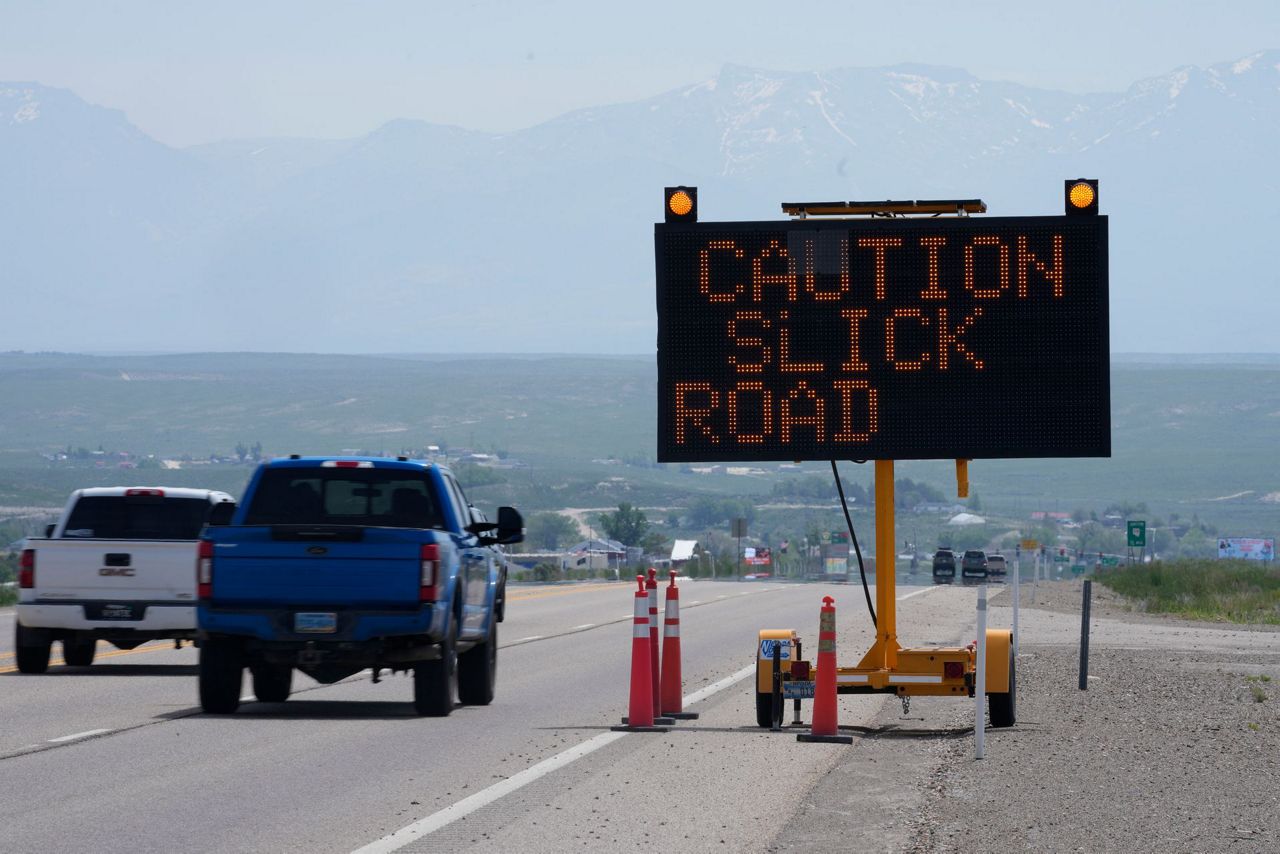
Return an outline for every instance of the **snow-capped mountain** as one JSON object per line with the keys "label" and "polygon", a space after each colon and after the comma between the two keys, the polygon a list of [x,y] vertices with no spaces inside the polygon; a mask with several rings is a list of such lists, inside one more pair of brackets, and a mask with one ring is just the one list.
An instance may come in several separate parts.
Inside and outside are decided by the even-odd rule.
{"label": "snow-capped mountain", "polygon": [[253,140],[174,150],[145,137],[118,112],[88,105],[69,92],[28,84],[0,84],[0,252],[4,305],[26,321],[9,325],[7,349],[180,349],[644,352],[654,345],[651,223],[659,217],[663,185],[697,184],[703,220],[780,218],[778,202],[809,199],[982,197],[996,215],[1059,213],[1063,178],[1101,178],[1101,205],[1111,219],[1113,349],[1135,351],[1276,351],[1277,273],[1268,253],[1280,219],[1271,195],[1277,188],[1276,140],[1280,133],[1280,50],[1207,68],[1186,67],[1135,84],[1123,93],[1078,95],[974,78],[962,69],[916,66],[795,73],[727,66],[713,79],[640,101],[575,111],[529,129],[498,135],[401,119],[349,141]]}

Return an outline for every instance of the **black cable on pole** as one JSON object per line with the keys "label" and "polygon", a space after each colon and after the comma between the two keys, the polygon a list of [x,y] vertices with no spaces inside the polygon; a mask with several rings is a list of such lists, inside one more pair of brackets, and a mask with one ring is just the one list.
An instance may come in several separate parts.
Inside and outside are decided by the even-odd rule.
{"label": "black cable on pole", "polygon": [[831,465],[842,508],[858,561],[860,574],[865,597],[873,628],[878,627],[876,615],[869,592],[869,588],[862,556],[847,504],[836,462],[835,460],[830,460]]}

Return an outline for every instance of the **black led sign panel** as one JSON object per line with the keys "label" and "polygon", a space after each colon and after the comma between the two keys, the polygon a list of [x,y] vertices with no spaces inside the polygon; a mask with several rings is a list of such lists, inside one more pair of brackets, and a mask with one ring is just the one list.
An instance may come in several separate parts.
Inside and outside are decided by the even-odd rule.
{"label": "black led sign panel", "polygon": [[655,226],[658,330],[658,459],[663,462],[781,460],[1060,457],[1110,456],[1107,217],[1053,217],[801,220],[776,222],[660,223]]}

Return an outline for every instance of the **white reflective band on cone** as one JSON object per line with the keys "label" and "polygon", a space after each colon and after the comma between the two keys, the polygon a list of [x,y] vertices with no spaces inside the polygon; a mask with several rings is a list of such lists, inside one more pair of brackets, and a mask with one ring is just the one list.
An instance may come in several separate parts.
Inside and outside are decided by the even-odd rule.
{"label": "white reflective band on cone", "polygon": [[647,612],[647,603],[645,599],[637,596],[635,600],[633,624],[633,637],[640,638],[647,638],[649,633],[650,620]]}
{"label": "white reflective band on cone", "polygon": [[668,620],[673,620],[678,619],[678,600],[672,599],[667,599],[666,603],[665,618]]}
{"label": "white reflective band on cone", "polygon": [[664,637],[679,637],[679,623],[678,622],[668,622],[664,627]]}

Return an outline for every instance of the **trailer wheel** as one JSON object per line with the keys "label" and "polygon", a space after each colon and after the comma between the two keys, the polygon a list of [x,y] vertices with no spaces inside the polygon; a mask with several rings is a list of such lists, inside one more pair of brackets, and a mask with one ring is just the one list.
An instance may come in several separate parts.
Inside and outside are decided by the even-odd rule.
{"label": "trailer wheel", "polygon": [[414,709],[418,715],[440,717],[449,715],[453,709],[458,687],[458,657],[456,649],[457,625],[457,616],[451,619],[446,639],[441,644],[440,659],[418,662],[414,668]]}
{"label": "trailer wheel", "polygon": [[276,703],[285,702],[290,694],[293,668],[286,665],[268,665],[264,664],[251,668],[253,689],[255,697],[261,702]]}
{"label": "trailer wheel", "polygon": [[1008,693],[988,694],[988,700],[990,723],[993,728],[1009,727],[1014,725],[1016,718],[1016,699],[1015,658],[1011,647],[1009,657],[1009,666]]}
{"label": "trailer wheel", "polygon": [[756,692],[756,704],[757,724],[759,727],[768,729],[772,727],[773,721],[772,722],[773,709],[772,705],[773,699],[773,695],[769,693]]}
{"label": "trailer wheel", "polygon": [[83,636],[75,634],[62,640],[64,662],[70,666],[90,666],[93,662],[96,651],[96,639],[91,636]]}
{"label": "trailer wheel", "polygon": [[459,700],[466,705],[489,705],[495,697],[497,648],[496,615],[490,618],[490,628],[486,640],[460,655],[458,662],[458,678]]}
{"label": "trailer wheel", "polygon": [[239,649],[234,643],[218,639],[208,639],[203,642],[200,649],[199,668],[199,694],[202,711],[211,714],[231,714],[238,710],[243,673],[243,663]]}
{"label": "trailer wheel", "polygon": [[52,642],[46,632],[30,629],[15,621],[15,647],[16,661],[19,672],[26,674],[42,674],[48,670]]}

